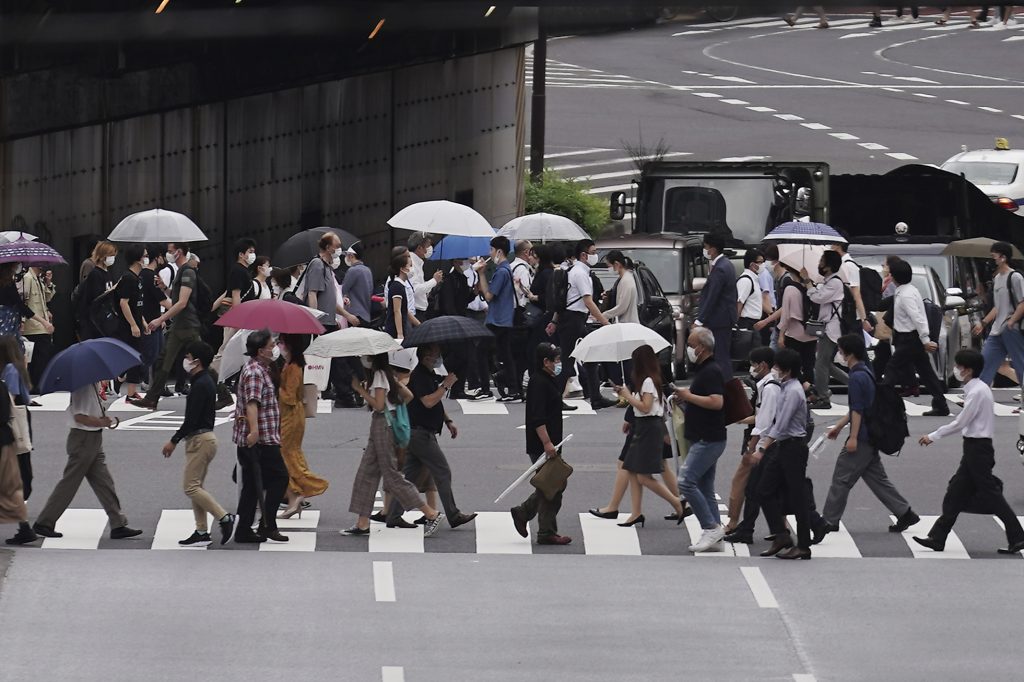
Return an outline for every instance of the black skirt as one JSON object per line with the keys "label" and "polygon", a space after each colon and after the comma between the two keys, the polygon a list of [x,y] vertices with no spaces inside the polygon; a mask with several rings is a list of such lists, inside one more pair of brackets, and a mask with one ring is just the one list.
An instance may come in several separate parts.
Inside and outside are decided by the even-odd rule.
{"label": "black skirt", "polygon": [[660,417],[640,417],[633,422],[628,445],[623,452],[622,460],[624,469],[633,473],[644,474],[660,474],[663,470],[663,455],[665,447],[665,439],[668,434],[664,420]]}

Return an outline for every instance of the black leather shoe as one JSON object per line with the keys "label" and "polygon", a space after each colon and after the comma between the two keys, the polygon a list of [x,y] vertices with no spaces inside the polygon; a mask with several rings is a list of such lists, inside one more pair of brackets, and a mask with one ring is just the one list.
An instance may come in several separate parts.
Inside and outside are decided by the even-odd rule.
{"label": "black leather shoe", "polygon": [[913,540],[919,544],[934,551],[939,552],[944,551],[944,542],[941,542],[929,536],[922,538],[913,535]]}
{"label": "black leather shoe", "polygon": [[607,512],[601,512],[599,508],[595,509],[590,509],[588,510],[590,514],[596,517],[604,519],[616,519],[618,515],[618,510],[609,511]]}
{"label": "black leather shoe", "polygon": [[669,514],[664,517],[665,520],[672,520],[677,521],[677,525],[681,522],[687,517],[693,514],[693,511],[685,501],[682,501],[683,508],[683,512],[682,517],[675,513]]}
{"label": "black leather shoe", "polygon": [[63,533],[57,532],[51,528],[42,526],[38,524],[34,524],[32,528],[35,534],[45,538],[59,538],[63,537]]}
{"label": "black leather shoe", "polygon": [[266,541],[265,537],[254,532],[249,528],[238,528],[234,534],[234,542],[242,544],[253,544],[262,543]]}
{"label": "black leather shoe", "polygon": [[375,522],[384,523],[386,522],[386,515],[382,512],[378,512],[373,514],[369,517],[371,521]]}
{"label": "black leather shoe", "polygon": [[528,538],[528,520],[523,516],[521,511],[514,506],[510,511],[515,528],[519,535],[524,538]]}
{"label": "black leather shoe", "polygon": [[449,520],[450,526],[453,529],[470,522],[478,516],[476,512],[469,514],[461,513]]}
{"label": "black leather shoe", "polygon": [[595,398],[591,400],[591,408],[594,410],[598,410],[614,406],[618,403],[615,401],[609,400],[602,398]]}
{"label": "black leather shoe", "polygon": [[1020,540],[1010,545],[1006,548],[1000,548],[996,551],[1001,554],[1016,554],[1024,550],[1024,540]]}
{"label": "black leather shoe", "polygon": [[920,521],[920,517],[911,509],[908,509],[908,511],[898,519],[896,523],[889,526],[888,528],[889,532],[896,533],[900,533],[915,525]]}
{"label": "black leather shoe", "polygon": [[31,543],[41,539],[28,525],[20,527],[15,535],[5,541],[7,545],[22,545]]}
{"label": "black leather shoe", "polygon": [[362,536],[371,534],[369,528],[362,529],[357,526],[353,526],[340,532],[344,535],[357,536]]}
{"label": "black leather shoe", "polygon": [[400,517],[392,522],[386,522],[386,527],[389,528],[414,529],[417,528],[416,524],[408,522]]}
{"label": "black leather shoe", "polygon": [[950,411],[948,407],[949,406],[945,406],[941,408],[934,408],[922,414],[922,416],[931,417],[945,417],[950,415]]}
{"label": "black leather shoe", "polygon": [[282,543],[288,542],[289,538],[280,533],[279,529],[273,529],[275,530],[266,531],[260,536],[265,538],[267,540]]}
{"label": "black leather shoe", "polygon": [[110,533],[110,539],[125,539],[141,535],[143,531],[138,529],[133,529],[127,526],[124,526],[112,529]]}
{"label": "black leather shoe", "polygon": [[563,401],[561,407],[562,412],[566,411],[576,411],[578,408],[578,406],[568,404]]}
{"label": "black leather shoe", "polygon": [[823,521],[812,529],[812,537],[811,544],[814,545],[818,544],[826,537],[829,532],[838,532],[839,530],[838,526],[829,524]]}
{"label": "black leather shoe", "polygon": [[726,542],[734,544],[746,544],[748,545],[753,543],[753,534],[740,531],[736,531],[727,534],[722,538]]}
{"label": "black leather shoe", "polygon": [[794,546],[791,537],[790,533],[781,533],[776,535],[775,539],[770,547],[760,553],[760,556],[765,557],[770,557],[776,555],[783,550],[788,549]]}
{"label": "black leather shoe", "polygon": [[777,554],[775,558],[787,560],[810,560],[812,557],[811,551],[808,547],[807,549],[794,546]]}

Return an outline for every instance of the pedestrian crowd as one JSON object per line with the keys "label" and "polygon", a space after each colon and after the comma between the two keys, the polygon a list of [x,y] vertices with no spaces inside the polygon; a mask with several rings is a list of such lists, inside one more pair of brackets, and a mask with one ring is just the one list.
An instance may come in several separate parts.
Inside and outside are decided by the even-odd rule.
{"label": "pedestrian crowd", "polygon": [[[109,516],[112,540],[141,534],[128,525],[103,454],[103,431],[119,424],[105,412],[114,394],[150,410],[174,390],[186,395],[185,421],[161,450],[167,458],[185,441],[183,491],[192,503],[196,528],[181,546],[209,546],[211,516],[224,543],[288,542],[276,520],[300,515],[330,484],[310,469],[304,454],[306,357],[312,335],[252,330],[244,340],[245,363],[230,377],[219,376],[237,328],[214,339],[212,319],[249,300],[275,299],[319,311],[327,334],[346,327],[370,327],[401,339],[434,317],[461,316],[484,323],[493,336],[366,356],[332,358],[328,394],[339,408],[369,408],[370,435],[351,487],[349,536],[368,535],[373,521],[434,535],[445,521],[454,529],[475,519],[458,507],[452,491],[452,473],[438,437],[460,435],[443,398],[526,403],[526,452],[538,469],[533,495],[510,510],[513,526],[525,538],[535,516],[539,544],[567,545],[572,539],[559,533],[557,518],[570,469],[560,457],[566,399],[578,389],[594,408],[624,407],[624,440],[609,504],[589,510],[596,517],[616,520],[627,489],[632,510],[621,526],[644,526],[642,491],[649,490],[669,503],[676,524],[693,514],[704,532],[689,548],[696,553],[722,551],[723,542],[752,543],[756,518],[763,512],[773,542],[761,555],[809,560],[812,546],[839,529],[850,489],[862,478],[896,519],[888,531],[903,532],[921,520],[888,478],[880,455],[899,452],[907,433],[903,399],[923,385],[933,398],[929,417],[950,415],[943,388],[930,363],[938,337],[907,261],[890,256],[881,274],[856,264],[841,244],[822,252],[813,274],[782,260],[774,243],[746,250],[738,277],[720,234],[704,235],[704,254],[710,269],[686,343],[692,382],[683,389],[671,384],[653,347],[641,344],[624,363],[577,363],[571,355],[581,340],[599,326],[639,322],[637,284],[631,259],[615,249],[600,256],[593,240],[536,245],[499,236],[490,241],[488,257],[432,261],[433,239],[420,232],[392,251],[384,286],[363,260],[363,244],[343,246],[337,233],[326,232],[309,263],[276,268],[251,239],[237,240],[224,291],[215,297],[199,273],[199,258],[188,244],[96,244],[72,296],[79,339],[116,337],[139,351],[143,363],[108,381],[74,389],[68,409],[67,466],[32,525],[24,502],[31,496],[31,395],[52,355],[52,272],[8,263],[0,266],[0,363],[2,370],[0,405],[0,521],[20,524],[10,545],[61,536],[56,524],[86,480]],[[982,350],[957,352],[955,377],[964,387],[964,408],[953,421],[918,439],[922,446],[958,433],[964,438],[964,457],[946,492],[942,516],[918,542],[940,552],[959,512],[993,513],[1005,523],[1009,552],[1024,550],[1024,534],[993,473],[992,380],[1007,354],[1019,376],[1024,369],[1024,275],[1011,267],[1012,247],[999,241],[992,246],[992,309],[973,331],[980,336],[989,328]],[[849,412],[822,436],[835,441],[849,428],[820,513],[806,469],[813,430],[812,409],[830,409],[833,379],[849,385]],[[230,512],[203,487],[217,450],[216,411],[232,404],[238,500]],[[717,464],[727,448],[727,426],[739,422],[746,426],[729,491],[727,520],[723,521],[715,495]],[[607,293],[593,270],[602,260],[617,276]],[[751,399],[733,374],[737,361],[746,367]],[[383,511],[372,513],[378,489],[385,492]],[[126,265],[119,277],[111,273],[120,253]],[[415,524],[402,517],[411,509],[423,514]]]}
{"label": "pedestrian crowd", "polygon": [[[973,29],[982,28],[989,25],[991,5],[965,6],[971,16],[967,27]],[[1014,10],[1015,6],[1011,4],[998,4],[996,8],[991,26],[1005,29],[1011,22],[1016,23]],[[909,12],[905,14],[903,5],[895,5],[894,16],[904,22],[917,22],[920,17],[919,5],[909,5]],[[948,24],[952,13],[956,7],[952,6],[938,6],[939,15],[933,22],[940,26]],[[813,5],[812,9],[818,18],[817,28],[826,29],[830,27],[825,10],[822,5]],[[868,27],[879,28],[883,26],[883,8],[877,5],[872,8],[872,15]],[[783,19],[787,25],[793,27],[805,12],[805,6],[798,6],[793,13],[785,15]]]}

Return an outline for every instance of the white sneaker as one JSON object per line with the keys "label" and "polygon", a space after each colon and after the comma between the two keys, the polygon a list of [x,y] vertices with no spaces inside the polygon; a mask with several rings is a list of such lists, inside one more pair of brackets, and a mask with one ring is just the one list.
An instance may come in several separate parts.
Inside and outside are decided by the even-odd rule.
{"label": "white sneaker", "polygon": [[723,526],[720,524],[713,528],[704,530],[699,541],[689,548],[695,553],[700,553],[712,551],[723,551],[722,543],[725,533]]}

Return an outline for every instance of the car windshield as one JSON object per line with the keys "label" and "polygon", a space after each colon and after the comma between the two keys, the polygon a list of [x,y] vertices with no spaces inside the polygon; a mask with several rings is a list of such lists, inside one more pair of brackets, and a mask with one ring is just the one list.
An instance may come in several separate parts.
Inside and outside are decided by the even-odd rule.
{"label": "car windshield", "polygon": [[[636,263],[643,263],[652,271],[661,286],[664,293],[668,295],[680,293],[682,258],[682,251],[678,249],[636,248],[621,248],[620,251]],[[607,251],[600,253],[602,259]]]}
{"label": "car windshield", "polygon": [[754,178],[674,178],[665,181],[665,190],[663,223],[667,232],[679,232],[684,234],[728,230],[734,238],[746,243],[760,243],[766,232],[773,207],[774,197],[773,179],[764,177]]}
{"label": "car windshield", "polygon": [[957,161],[944,164],[941,169],[957,174],[962,174],[967,180],[976,185],[1007,185],[1013,183],[1018,171],[1018,165],[1014,163],[996,162],[981,162]]}
{"label": "car windshield", "polygon": [[[930,269],[923,271],[914,270],[912,274],[912,280],[911,282],[921,295],[923,299],[928,299],[941,305],[942,301],[935,301],[936,295],[930,282]],[[871,267],[881,273],[881,265],[870,263],[864,263],[864,267]]]}
{"label": "car windshield", "polygon": [[[934,269],[943,283],[947,288],[954,286],[951,275],[949,258],[941,255],[907,255],[902,257],[916,265]],[[882,254],[859,254],[851,250],[851,256],[856,263],[863,267],[871,267],[881,271],[881,267],[887,256]]]}

